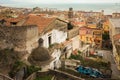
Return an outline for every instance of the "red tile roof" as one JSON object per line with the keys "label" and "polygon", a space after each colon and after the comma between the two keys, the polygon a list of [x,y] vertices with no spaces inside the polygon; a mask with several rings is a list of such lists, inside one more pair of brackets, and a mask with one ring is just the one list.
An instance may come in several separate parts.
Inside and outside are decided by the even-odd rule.
{"label": "red tile roof", "polygon": [[46,18],[39,15],[29,15],[26,19],[26,20],[23,25],[37,25],[39,30],[39,34],[40,33],[47,27],[48,27],[49,24],[54,20],[56,19],[54,18]]}
{"label": "red tile roof", "polygon": [[25,18],[27,16],[23,15],[21,15],[16,18],[8,18],[4,19],[6,20],[6,26],[10,26],[11,24],[9,23],[14,22],[19,22]]}
{"label": "red tile roof", "polygon": [[115,41],[120,39],[120,34],[117,34],[113,36],[113,38]]}
{"label": "red tile roof", "polygon": [[3,16],[0,16],[0,20],[5,19],[7,19]]}
{"label": "red tile roof", "polygon": [[82,22],[73,22],[73,24],[77,25],[81,25],[82,26],[86,24],[84,21]]}
{"label": "red tile roof", "polygon": [[6,21],[11,22],[18,22],[22,19],[18,18],[9,18],[7,19],[6,20]]}
{"label": "red tile roof", "polygon": [[12,25],[9,23],[13,22],[17,22],[21,21],[16,18],[9,18],[4,20],[6,20],[6,21],[5,25],[8,26]]}

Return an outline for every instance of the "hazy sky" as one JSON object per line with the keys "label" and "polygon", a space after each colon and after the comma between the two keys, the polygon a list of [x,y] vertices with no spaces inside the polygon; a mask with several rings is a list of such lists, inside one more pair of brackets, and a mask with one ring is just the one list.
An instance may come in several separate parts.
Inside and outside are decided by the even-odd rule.
{"label": "hazy sky", "polygon": [[36,4],[44,3],[48,4],[53,3],[120,3],[120,0],[0,0],[0,4],[6,4],[19,3],[23,3]]}

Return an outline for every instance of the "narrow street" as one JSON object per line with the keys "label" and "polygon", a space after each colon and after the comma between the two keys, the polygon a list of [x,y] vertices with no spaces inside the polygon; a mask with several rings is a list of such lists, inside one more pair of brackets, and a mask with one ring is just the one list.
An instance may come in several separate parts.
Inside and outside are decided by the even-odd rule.
{"label": "narrow street", "polygon": [[103,52],[103,59],[104,59],[111,62],[112,75],[112,79],[115,79],[120,80],[120,72],[117,68],[116,64],[112,55],[112,52],[107,50],[99,50],[102,54]]}

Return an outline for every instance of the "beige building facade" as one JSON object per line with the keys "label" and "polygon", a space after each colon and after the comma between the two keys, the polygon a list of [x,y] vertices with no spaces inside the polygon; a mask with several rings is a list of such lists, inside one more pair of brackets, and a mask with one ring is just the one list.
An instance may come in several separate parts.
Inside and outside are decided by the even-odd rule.
{"label": "beige building facade", "polygon": [[110,21],[109,26],[109,30],[110,38],[112,42],[113,48],[113,54],[116,64],[120,65],[119,64],[119,59],[118,52],[116,48],[116,44],[117,42],[117,45],[119,45],[118,42],[119,44],[119,40],[118,38],[116,42],[116,40],[116,38],[115,38],[117,34],[120,34],[120,18],[112,18],[114,19],[109,19],[109,23]]}

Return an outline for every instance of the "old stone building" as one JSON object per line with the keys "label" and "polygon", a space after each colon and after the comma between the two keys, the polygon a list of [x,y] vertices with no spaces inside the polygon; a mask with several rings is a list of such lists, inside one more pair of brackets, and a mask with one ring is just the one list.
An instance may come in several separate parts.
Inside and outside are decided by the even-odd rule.
{"label": "old stone building", "polygon": [[[38,38],[43,40],[43,47],[47,48],[51,48],[52,46],[56,46],[53,44],[57,44],[56,43],[60,45],[62,42],[66,41],[67,37],[67,22],[64,21],[60,19],[56,18],[43,17],[43,16],[35,14],[30,14],[32,15],[28,15],[28,17],[24,19],[23,23],[20,25],[37,25],[38,29],[39,38],[38,36]],[[61,64],[60,57],[62,54],[62,50],[59,48],[55,47],[50,54],[54,59],[50,64],[51,65],[46,66],[50,68],[50,69],[54,69],[54,67],[59,68]],[[44,53],[40,53],[41,55]]]}
{"label": "old stone building", "polygon": [[111,38],[115,35],[120,33],[120,18],[110,18],[109,21],[109,32],[111,40],[114,40]]}
{"label": "old stone building", "polygon": [[20,25],[33,25],[33,24],[38,26],[39,39],[40,38],[42,38],[44,40],[43,45],[44,47],[48,48],[51,44],[64,42],[67,38],[67,22],[64,21],[57,18],[52,18],[40,16],[41,15],[31,14],[33,15],[29,15],[24,21],[23,24]]}
{"label": "old stone building", "polygon": [[77,49],[79,49],[80,45],[79,32],[79,27],[74,27],[73,29],[69,30],[68,31],[68,39],[72,41],[72,49],[73,51]]}
{"label": "old stone building", "polygon": [[73,18],[73,8],[69,8],[68,16],[70,19]]}
{"label": "old stone building", "polygon": [[119,41],[120,35],[119,37],[120,31],[120,18],[113,18],[109,19],[109,33],[112,44],[113,50],[113,54],[116,64],[119,64],[119,54],[118,56],[119,50],[118,49],[119,45]]}
{"label": "old stone building", "polygon": [[113,54],[115,58],[116,52],[114,43],[113,36],[120,33],[120,19],[118,18],[113,18],[109,19],[109,32],[110,38],[112,42],[113,48]]}
{"label": "old stone building", "polygon": [[36,46],[34,45],[37,45],[36,42],[38,39],[38,30],[37,26],[32,25],[30,26],[14,26],[10,27],[4,26],[0,26],[0,47],[1,49],[10,48],[11,49],[12,48],[16,51],[29,51]]}
{"label": "old stone building", "polygon": [[[20,24],[19,22],[21,22],[27,15],[20,15],[18,17],[15,17],[15,18],[6,18],[6,17],[0,17],[0,25],[2,25],[2,26],[21,26],[19,25]],[[18,23],[19,23],[19,24]]]}

